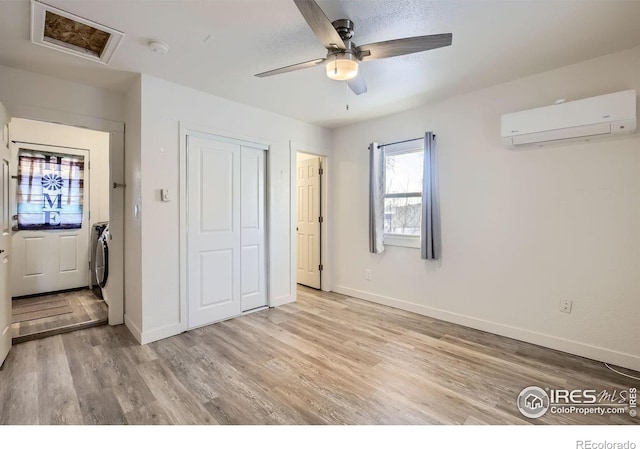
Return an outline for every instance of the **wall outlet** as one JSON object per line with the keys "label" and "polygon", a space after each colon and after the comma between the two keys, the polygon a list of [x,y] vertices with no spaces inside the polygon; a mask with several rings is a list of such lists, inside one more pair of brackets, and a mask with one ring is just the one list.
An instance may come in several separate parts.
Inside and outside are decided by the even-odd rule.
{"label": "wall outlet", "polygon": [[372,279],[372,270],[370,269],[366,269],[365,272],[365,278],[367,281],[371,281]]}
{"label": "wall outlet", "polygon": [[567,313],[571,313],[572,305],[572,300],[568,299],[561,299],[560,302],[559,310],[562,312]]}

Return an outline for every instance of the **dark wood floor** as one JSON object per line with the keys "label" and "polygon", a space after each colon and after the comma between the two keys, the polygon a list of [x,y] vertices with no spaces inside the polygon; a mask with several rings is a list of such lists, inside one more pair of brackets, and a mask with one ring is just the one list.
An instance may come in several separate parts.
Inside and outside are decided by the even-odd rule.
{"label": "dark wood floor", "polygon": [[137,345],[124,326],[92,328],[14,346],[0,374],[0,423],[139,424],[496,424],[572,423],[591,424],[639,423],[627,415],[608,416],[548,415],[534,421],[522,417],[515,406],[517,396],[524,387],[628,389],[634,382],[609,371],[600,363],[336,294],[300,288],[298,303],[255,313],[199,329],[144,346]]}
{"label": "dark wood floor", "polygon": [[72,312],[64,314],[14,323],[12,327],[14,342],[22,341],[35,338],[41,335],[54,334],[62,331],[102,324],[106,324],[108,320],[108,307],[99,296],[99,292],[88,289],[79,290],[56,293],[25,299],[13,299],[12,304],[14,314],[23,309],[20,305],[29,304],[37,305],[38,303],[63,299],[67,300]]}

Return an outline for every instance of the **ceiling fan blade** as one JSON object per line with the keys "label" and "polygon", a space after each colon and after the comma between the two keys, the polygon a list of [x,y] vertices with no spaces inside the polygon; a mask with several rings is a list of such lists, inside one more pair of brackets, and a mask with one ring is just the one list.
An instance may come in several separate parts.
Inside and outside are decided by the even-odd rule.
{"label": "ceiling fan blade", "polygon": [[280,74],[298,70],[313,67],[321,64],[327,59],[323,58],[318,59],[283,67],[265,72],[254,75],[257,77],[266,77]]}
{"label": "ceiling fan blade", "polygon": [[293,0],[309,26],[326,49],[336,48],[342,50],[346,50],[346,46],[338,33],[330,21],[319,6],[314,0]]}
{"label": "ceiling fan blade", "polygon": [[430,50],[451,45],[452,41],[452,33],[442,34],[420,36],[386,41],[362,45],[357,48],[360,54],[362,60],[373,60],[387,58]]}
{"label": "ceiling fan blade", "polygon": [[360,95],[365,93],[367,92],[367,88],[366,83],[363,76],[360,75],[355,78],[347,81],[346,81],[349,87],[356,95]]}

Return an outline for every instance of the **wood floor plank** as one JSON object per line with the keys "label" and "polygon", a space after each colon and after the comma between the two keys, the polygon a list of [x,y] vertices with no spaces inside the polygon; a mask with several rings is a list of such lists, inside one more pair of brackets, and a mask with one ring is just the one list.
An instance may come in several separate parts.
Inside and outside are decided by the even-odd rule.
{"label": "wood floor plank", "polygon": [[[114,374],[110,373],[113,363],[105,352],[99,352],[99,348],[91,345],[84,330],[76,333],[61,335],[73,380],[74,386],[85,424],[98,424],[104,422],[115,424],[126,424],[126,418],[115,393],[119,390],[118,386],[127,381],[123,373],[118,371]],[[117,378],[119,382],[113,382]]]}
{"label": "wood floor plank", "polygon": [[175,377],[166,365],[157,360],[137,365],[137,369],[141,376],[149,387],[154,393],[159,404],[166,413],[169,419],[171,424],[216,424],[217,422],[193,396]]}
{"label": "wood floor plank", "polygon": [[[124,326],[92,328],[17,345],[12,350],[0,374],[0,424],[47,424],[70,423],[103,424],[485,424],[639,424],[638,418],[622,415],[547,415],[535,420],[524,418],[516,408],[516,398],[524,387],[626,389],[638,383],[607,370],[601,363],[334,293],[328,293],[301,287],[296,303],[254,313],[198,329],[143,346],[138,345]],[[72,293],[69,300],[88,317],[94,316],[94,303],[81,291]],[[55,303],[55,294],[48,301]]]}
{"label": "wood floor plank", "polygon": [[[269,378],[271,374],[262,369],[263,376],[254,378],[254,374],[264,365],[255,363],[246,357],[231,350],[224,344],[213,344],[203,347],[199,345],[189,349],[198,362],[194,362],[203,372],[208,374],[208,381],[215,389],[216,397],[209,401],[210,405],[219,407],[221,403],[233,403],[243,412],[239,415],[225,415],[224,420],[233,423],[267,424],[273,419],[284,419],[291,410],[287,407],[270,401],[269,386],[263,382],[265,378]],[[209,339],[216,338],[215,333],[205,336]],[[183,370],[182,376],[189,376],[189,372]]]}
{"label": "wood floor plank", "polygon": [[115,348],[108,346],[97,346],[94,350],[98,358],[103,361],[101,367],[109,380],[109,384],[118,403],[122,412],[126,414],[133,411],[142,409],[145,405],[156,401],[154,394],[133,365],[129,364],[122,348]]}
{"label": "wood floor plank", "polygon": [[67,356],[60,335],[35,341],[37,354],[37,393],[39,424],[82,424],[84,420],[73,383],[73,378],[68,365]]}
{"label": "wood floor plank", "polygon": [[37,373],[36,342],[30,342],[23,345],[20,351],[11,351],[6,360],[0,375],[0,388],[0,424],[38,424],[38,396],[33,394],[37,389]]}
{"label": "wood floor plank", "polygon": [[166,425],[171,424],[171,420],[167,415],[163,408],[156,400],[152,402],[126,413],[127,424],[138,425],[144,424],[145,425]]}

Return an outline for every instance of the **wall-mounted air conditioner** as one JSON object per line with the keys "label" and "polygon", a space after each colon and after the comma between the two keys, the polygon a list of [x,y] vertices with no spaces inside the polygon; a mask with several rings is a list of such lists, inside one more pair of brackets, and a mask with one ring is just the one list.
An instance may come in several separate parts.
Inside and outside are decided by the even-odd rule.
{"label": "wall-mounted air conditioner", "polygon": [[582,140],[589,140],[594,138],[614,135],[635,133],[637,127],[636,118],[636,90],[627,90],[619,92],[575,101],[561,103],[529,110],[504,114],[501,123],[501,135],[510,146],[515,147],[545,146],[558,143]]}

